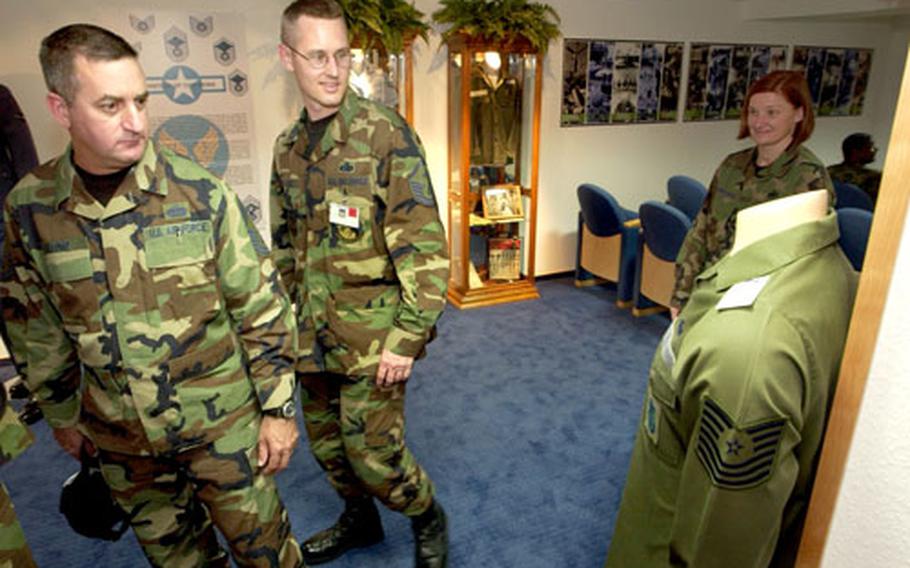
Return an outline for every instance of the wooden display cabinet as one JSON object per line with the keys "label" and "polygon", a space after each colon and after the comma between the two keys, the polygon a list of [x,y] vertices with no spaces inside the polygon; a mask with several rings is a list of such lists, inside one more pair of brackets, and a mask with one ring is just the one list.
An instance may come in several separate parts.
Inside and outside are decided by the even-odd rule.
{"label": "wooden display cabinet", "polygon": [[448,40],[448,215],[450,266],[448,299],[460,309],[539,298],[534,277],[542,72],[542,57],[538,50],[525,41],[494,42],[458,34]]}

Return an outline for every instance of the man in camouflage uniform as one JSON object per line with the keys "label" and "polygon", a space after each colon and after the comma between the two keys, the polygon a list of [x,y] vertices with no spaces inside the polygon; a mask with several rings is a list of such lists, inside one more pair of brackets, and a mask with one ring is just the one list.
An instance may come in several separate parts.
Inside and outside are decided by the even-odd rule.
{"label": "man in camouflage uniform", "polygon": [[877,149],[870,135],[865,133],[855,133],[846,137],[842,142],[843,162],[827,168],[830,176],[833,180],[854,185],[865,191],[871,197],[874,206],[877,199],[882,172],[865,166],[875,160]]}
{"label": "man in camouflage uniform", "polygon": [[216,540],[213,524],[223,533],[236,563],[242,566],[301,566],[299,547],[290,534],[289,520],[270,474],[285,467],[298,437],[294,414],[294,314],[266,248],[236,196],[224,183],[190,160],[157,148],[148,138],[146,81],[133,48],[117,35],[96,26],[77,24],[59,29],[42,41],[41,63],[49,91],[47,101],[53,117],[70,132],[71,144],[62,155],[35,169],[12,190],[5,205],[6,237],[0,293],[14,360],[60,444],[71,455],[97,450],[102,470],[116,500],[131,517],[131,525],[150,563],[156,566],[228,566],[229,559]]}
{"label": "man in camouflage uniform", "polygon": [[420,143],[411,128],[394,111],[360,98],[347,90],[351,54],[343,14],[334,0],[300,0],[289,5],[283,14],[280,56],[285,68],[294,73],[305,104],[299,119],[278,136],[274,152],[271,204],[272,241],[276,263],[296,305],[299,329],[297,370],[303,394],[302,404],[312,451],[346,505],[338,523],[303,543],[304,559],[311,564],[329,561],[351,548],[372,545],[384,537],[373,498],[410,517],[415,534],[417,567],[445,567],[447,555],[446,520],[427,475],[404,444],[404,395],[413,360],[421,356],[444,306],[448,271],[445,238]]}
{"label": "man in camouflage uniform", "polygon": [[[36,566],[5,485],[0,482],[0,568],[32,568]],[[21,454],[33,441],[33,434],[20,420],[14,408],[8,403],[6,386],[0,383],[0,466]]]}

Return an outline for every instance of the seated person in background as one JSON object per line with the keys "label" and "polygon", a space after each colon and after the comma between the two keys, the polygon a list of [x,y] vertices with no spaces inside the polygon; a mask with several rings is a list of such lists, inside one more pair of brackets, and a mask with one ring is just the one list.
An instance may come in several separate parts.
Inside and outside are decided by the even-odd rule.
{"label": "seated person in background", "polygon": [[690,299],[664,335],[653,359],[628,476],[607,561],[607,568],[688,566],[702,568],[790,567],[795,561],[830,404],[834,392],[856,288],[856,275],[839,249],[836,213],[830,210],[827,190],[796,194],[739,211],[732,252],[697,276]]}
{"label": "seated person in background", "polygon": [[853,184],[866,192],[875,204],[877,198],[881,177],[881,171],[865,167],[875,160],[877,149],[870,135],[865,133],[855,133],[846,137],[842,143],[843,161],[838,164],[828,167],[828,171],[831,178],[836,181]]}

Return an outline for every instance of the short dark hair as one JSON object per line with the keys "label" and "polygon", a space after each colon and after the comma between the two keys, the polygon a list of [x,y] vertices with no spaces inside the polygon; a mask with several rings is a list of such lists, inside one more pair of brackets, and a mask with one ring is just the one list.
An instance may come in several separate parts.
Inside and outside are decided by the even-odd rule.
{"label": "short dark hair", "polygon": [[862,150],[873,145],[872,138],[868,133],[857,132],[847,136],[842,142],[842,151],[844,159],[848,159],[854,151]]}
{"label": "short dark hair", "polygon": [[749,137],[748,116],[749,104],[753,96],[760,93],[773,92],[782,96],[795,108],[803,110],[803,119],[796,125],[791,146],[797,146],[809,138],[814,129],[814,115],[812,101],[807,82],[803,74],[797,71],[782,70],[769,73],[751,85],[747,93],[743,106],[738,139]]}
{"label": "short dark hair", "polygon": [[293,43],[294,39],[291,29],[300,17],[305,15],[313,18],[330,19],[345,19],[344,11],[340,5],[336,0],[296,0],[285,8],[282,16],[281,27],[281,41],[288,44]]}
{"label": "short dark hair", "polygon": [[138,54],[134,48],[120,36],[104,28],[90,24],[79,23],[65,26],[53,32],[42,40],[39,57],[44,77],[48,90],[61,96],[67,103],[71,103],[74,99],[78,86],[74,71],[74,63],[76,55],[81,55],[91,61],[114,61],[125,58],[137,58]]}

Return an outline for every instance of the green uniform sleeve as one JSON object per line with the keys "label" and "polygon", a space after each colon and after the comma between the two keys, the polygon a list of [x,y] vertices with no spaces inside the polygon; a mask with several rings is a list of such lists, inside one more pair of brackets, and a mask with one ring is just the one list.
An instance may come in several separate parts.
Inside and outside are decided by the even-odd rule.
{"label": "green uniform sleeve", "polygon": [[804,426],[803,401],[811,396],[806,379],[813,374],[800,333],[779,319],[753,346],[733,350],[728,345],[700,359],[700,367],[689,378],[693,382],[680,406],[695,409],[690,413],[684,410],[683,420],[694,425],[684,430],[691,433],[684,458],[670,542],[670,564],[675,565],[726,568],[766,567],[770,564],[778,544],[784,511],[798,478],[810,474],[801,470],[796,453]]}
{"label": "green uniform sleeve", "polygon": [[30,446],[35,437],[25,424],[23,424],[15,410],[8,402],[3,402],[3,407],[0,411],[0,465],[7,463],[22,453]]}
{"label": "green uniform sleeve", "polygon": [[[270,210],[270,225],[272,252],[272,257],[284,285],[291,297],[295,297],[297,284],[294,277],[295,267],[295,253],[292,240],[294,219],[296,214],[291,206],[288,193],[282,182],[275,159],[273,159],[271,174],[269,206]],[[276,156],[279,148],[276,144]]]}
{"label": "green uniform sleeve", "polygon": [[5,222],[2,279],[0,283],[0,297],[9,350],[20,374],[25,381],[49,425],[54,428],[72,427],[77,423],[80,410],[80,391],[81,371],[74,346],[65,333],[62,320],[47,296],[48,283],[44,281],[35,264],[35,258],[29,254],[23,242],[27,237],[21,229],[9,200],[4,208]]}
{"label": "green uniform sleeve", "polygon": [[713,177],[703,204],[690,230],[685,238],[678,254],[675,266],[675,281],[674,288],[671,298],[671,306],[681,308],[688,299],[695,282],[695,277],[704,269],[707,258],[707,234],[711,218],[710,212],[713,198],[717,190],[718,174]]}
{"label": "green uniform sleeve", "polygon": [[296,325],[287,295],[265,244],[236,195],[225,186],[223,205],[219,219],[217,261],[223,295],[242,344],[251,377],[263,409],[277,408],[294,396],[294,367],[295,359],[294,344]]}
{"label": "green uniform sleeve", "polygon": [[440,221],[433,190],[427,170],[423,150],[413,131],[406,125],[395,131],[394,141],[386,167],[388,179],[388,199],[383,235],[400,284],[401,294],[399,309],[383,347],[398,355],[415,357],[421,352],[445,306],[448,275],[447,247],[444,227]]}

